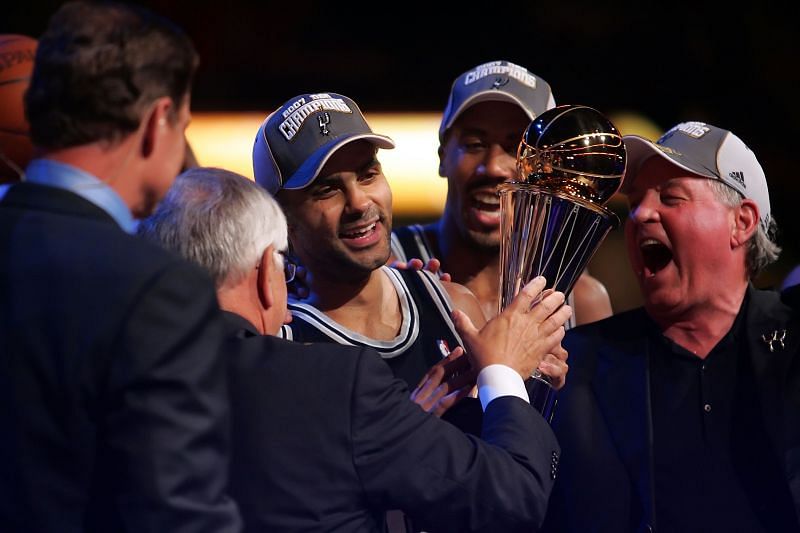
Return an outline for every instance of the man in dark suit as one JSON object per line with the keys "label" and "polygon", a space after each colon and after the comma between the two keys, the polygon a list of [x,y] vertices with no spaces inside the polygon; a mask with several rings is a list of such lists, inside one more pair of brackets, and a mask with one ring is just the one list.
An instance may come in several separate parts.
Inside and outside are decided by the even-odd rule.
{"label": "man in dark suit", "polygon": [[147,214],[173,181],[184,155],[184,130],[188,122],[190,81],[198,58],[188,38],[172,24],[145,11],[116,4],[69,3],[58,9],[41,39],[26,104],[32,139],[44,155],[29,164],[24,182],[3,189],[0,204],[0,516],[0,531],[73,532],[83,531],[190,532],[239,531],[237,507],[226,497],[227,415],[225,366],[219,356],[221,317],[209,277],[199,269],[130,234],[136,217]]}
{"label": "man in dark suit", "polygon": [[698,121],[678,124],[655,143],[631,135],[624,138],[629,157],[623,188],[631,205],[625,233],[629,256],[644,299],[644,307],[568,332],[565,344],[571,355],[570,380],[562,391],[553,425],[563,449],[562,473],[554,490],[547,521],[550,531],[630,531],[687,532],[699,531],[800,532],[800,333],[797,309],[781,301],[779,293],[754,289],[749,281],[778,256],[766,178],[752,151],[733,133]]}
{"label": "man in dark suit", "polygon": [[535,531],[540,525],[558,463],[558,446],[547,423],[528,403],[523,380],[545,355],[557,347],[570,312],[561,293],[553,293],[532,309],[529,305],[544,286],[541,277],[527,286],[505,312],[478,331],[464,313],[455,311],[454,320],[478,375],[479,396],[485,410],[482,439],[468,436],[413,404],[402,381],[396,380],[375,350],[335,344],[298,344],[272,337],[291,317],[287,314],[286,279],[282,254],[287,245],[286,221],[276,202],[253,181],[220,169],[195,169],[182,174],[152,217],[142,222],[141,234],[203,265],[215,277],[220,304],[227,312],[230,339],[224,355],[229,358],[233,429],[231,492],[240,506],[247,531],[382,531],[386,509],[401,509],[427,531]]}

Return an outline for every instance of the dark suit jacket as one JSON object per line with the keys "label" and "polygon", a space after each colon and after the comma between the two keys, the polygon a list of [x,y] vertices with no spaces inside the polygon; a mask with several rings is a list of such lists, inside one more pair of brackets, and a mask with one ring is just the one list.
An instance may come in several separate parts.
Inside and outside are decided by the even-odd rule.
{"label": "dark suit jacket", "polygon": [[[570,371],[566,386],[561,390],[553,425],[563,451],[559,480],[556,484],[547,518],[547,531],[583,532],[592,531],[615,532],[658,530],[652,483],[652,424],[650,408],[647,329],[648,319],[644,309],[640,308],[568,331],[563,345],[570,352]],[[782,463],[797,512],[800,517],[800,358],[797,353],[800,346],[800,326],[797,313],[780,301],[778,293],[751,289],[745,329],[754,372],[755,388],[753,399],[761,404],[765,427],[776,455]],[[787,329],[783,348],[776,345],[773,353],[761,338],[763,333]]]}
{"label": "dark suit jacket", "polygon": [[236,315],[229,315],[232,338],[226,349],[230,362],[229,372],[233,431],[231,492],[241,509],[247,531],[381,531],[386,509],[402,509],[425,531],[535,531],[542,522],[559,449],[549,426],[530,405],[516,397],[500,397],[489,403],[483,422],[483,440],[464,434],[453,426],[426,413],[410,401],[404,382],[394,379],[389,368],[374,351],[335,344],[300,344],[258,334],[251,324]]}
{"label": "dark suit jacket", "polygon": [[0,203],[0,531],[74,532],[89,531],[217,532],[238,530],[238,513],[224,492],[226,482],[227,418],[225,366],[218,353],[221,336],[221,320],[212,286],[206,275],[168,253],[123,232],[105,212],[73,193],[56,188],[24,183],[13,186]]}

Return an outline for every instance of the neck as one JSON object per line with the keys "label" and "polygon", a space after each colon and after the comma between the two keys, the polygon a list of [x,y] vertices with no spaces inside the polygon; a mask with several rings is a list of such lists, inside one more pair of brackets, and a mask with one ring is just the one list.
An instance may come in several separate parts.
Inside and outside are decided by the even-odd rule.
{"label": "neck", "polygon": [[449,218],[445,215],[439,220],[437,224],[426,227],[426,233],[439,255],[443,271],[450,274],[453,281],[464,285],[471,290],[478,300],[486,317],[491,318],[497,314],[499,302],[500,258],[498,249],[480,248],[465,239],[455,224],[449,222]]}
{"label": "neck", "polygon": [[46,152],[42,157],[73,166],[93,175],[117,192],[131,211],[135,212],[136,208],[142,201],[141,183],[138,181],[135,154],[137,144],[136,135],[130,135],[116,143],[100,141],[84,145],[54,150]]}
{"label": "neck", "polygon": [[402,320],[397,293],[391,281],[381,268],[372,271],[366,278],[356,281],[345,281],[336,279],[323,279],[312,274],[311,293],[306,303],[310,304],[341,325],[353,331],[374,339],[386,340],[394,338],[399,330]]}
{"label": "neck", "polygon": [[268,319],[268,310],[263,308],[259,298],[254,279],[250,276],[236,283],[226,283],[217,288],[217,296],[220,308],[238,315],[246,319],[255,326],[258,332],[263,335],[276,335],[282,323],[271,323]]}
{"label": "neck", "polygon": [[717,344],[730,330],[740,310],[747,288],[746,282],[739,287],[729,291],[725,291],[712,301],[684,310],[673,316],[666,313],[660,314],[656,311],[647,310],[661,328],[665,336],[699,357],[704,359]]}

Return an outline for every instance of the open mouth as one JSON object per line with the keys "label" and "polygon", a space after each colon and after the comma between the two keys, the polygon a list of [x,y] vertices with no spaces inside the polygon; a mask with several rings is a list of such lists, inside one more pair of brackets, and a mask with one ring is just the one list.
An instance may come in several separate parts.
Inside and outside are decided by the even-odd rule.
{"label": "open mouth", "polygon": [[644,266],[644,274],[649,277],[654,275],[668,265],[672,261],[673,255],[670,249],[662,243],[654,239],[646,239],[640,245],[641,252]]}
{"label": "open mouth", "polygon": [[494,193],[484,192],[483,192],[472,195],[472,204],[474,208],[482,211],[499,212],[500,206],[500,200],[498,195]]}
{"label": "open mouth", "polygon": [[374,232],[377,225],[377,221],[372,223],[367,226],[361,228],[348,231],[343,231],[339,233],[340,238],[347,239],[359,239],[364,238],[368,236],[373,232]]}
{"label": "open mouth", "polygon": [[482,190],[474,192],[470,197],[470,216],[474,222],[481,231],[495,231],[499,228],[500,222],[500,197],[493,191]]}

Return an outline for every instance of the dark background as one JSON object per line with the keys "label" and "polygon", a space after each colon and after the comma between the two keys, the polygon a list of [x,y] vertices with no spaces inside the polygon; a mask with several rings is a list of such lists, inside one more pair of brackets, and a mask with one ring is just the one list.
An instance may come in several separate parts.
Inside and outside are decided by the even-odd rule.
{"label": "dark background", "polygon": [[[193,97],[194,110],[271,110],[293,95],[310,91],[334,91],[353,97],[366,111],[442,111],[452,80],[460,73],[484,61],[507,59],[526,67],[552,84],[557,102],[586,104],[605,112],[633,111],[643,114],[664,130],[682,120],[702,120],[733,131],[755,151],[770,181],[773,210],[781,229],[779,240],[786,250],[781,261],[760,278],[759,285],[776,284],[793,264],[800,261],[800,229],[795,222],[800,187],[796,174],[798,109],[795,101],[800,84],[797,10],[746,3],[743,7],[696,2],[691,7],[665,2],[653,6],[641,1],[627,6],[605,2],[519,2],[495,1],[452,4],[439,2],[377,2],[355,5],[338,2],[264,2],[254,5],[235,0],[213,2],[159,1],[140,2],[180,24],[194,40],[202,59]],[[39,35],[59,2],[36,1],[6,5],[0,18],[0,32]]]}

